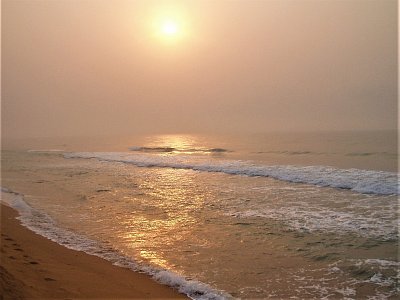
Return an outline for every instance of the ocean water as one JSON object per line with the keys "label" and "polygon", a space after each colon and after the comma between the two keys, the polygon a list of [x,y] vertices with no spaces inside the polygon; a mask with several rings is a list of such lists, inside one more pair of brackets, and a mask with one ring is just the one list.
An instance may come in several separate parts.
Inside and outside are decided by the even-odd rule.
{"label": "ocean water", "polygon": [[399,296],[400,263],[398,257],[399,227],[398,208],[397,137],[395,132],[374,132],[301,133],[238,135],[155,135],[88,139],[45,139],[3,142],[2,161],[2,200],[20,211],[23,225],[67,247],[103,257],[120,266],[147,273],[159,282],[172,286],[194,299],[246,298],[315,299],[359,298],[368,299],[391,299]]}

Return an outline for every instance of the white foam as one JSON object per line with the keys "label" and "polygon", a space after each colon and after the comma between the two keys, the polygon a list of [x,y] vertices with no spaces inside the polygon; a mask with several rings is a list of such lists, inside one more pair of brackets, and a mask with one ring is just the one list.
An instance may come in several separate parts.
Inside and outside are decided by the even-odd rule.
{"label": "white foam", "polygon": [[347,287],[342,289],[337,289],[336,291],[344,296],[355,296],[356,294],[356,293],[355,289]]}
{"label": "white foam", "polygon": [[367,296],[367,299],[391,299],[397,296],[399,291],[398,285],[395,277],[385,275],[368,266],[368,270],[372,272],[370,277],[366,279],[357,278],[352,276],[343,281],[337,282],[337,280],[348,276],[349,266],[352,270],[355,267],[360,267],[359,262],[363,263],[367,260],[354,260],[350,259],[345,261],[339,260],[329,265],[328,269],[321,268],[313,269],[307,269],[307,276],[303,275],[305,270],[301,268],[294,273],[293,277],[293,281],[297,282],[299,287],[296,291],[303,295],[302,299],[311,291],[315,294],[319,294],[318,299],[356,299],[361,297],[358,294],[358,289],[368,285],[374,289],[374,296]]}
{"label": "white foam", "polygon": [[396,267],[400,268],[400,262],[396,261],[391,261],[380,259],[366,259],[365,262],[367,264],[373,264],[377,265],[381,268]]}
{"label": "white foam", "polygon": [[180,292],[190,296],[195,299],[225,299],[228,295],[223,296],[222,294],[218,295],[210,289],[210,287],[200,282],[193,280],[190,281],[190,285],[184,283],[186,280],[180,276],[168,271],[161,271],[156,273],[153,277],[159,282],[163,284],[177,288]]}
{"label": "white foam", "polygon": [[218,291],[206,284],[193,280],[186,279],[185,277],[168,270],[139,264],[131,259],[122,255],[115,250],[100,243],[68,230],[58,227],[55,221],[48,215],[33,208],[26,203],[22,194],[17,193],[5,188],[1,188],[1,201],[7,205],[17,210],[20,216],[18,218],[21,222],[21,224],[36,233],[57,243],[70,249],[80,251],[103,258],[118,266],[145,273],[149,275],[159,283],[170,286],[187,295],[189,298],[202,300],[211,299],[229,299],[233,297],[222,291]]}
{"label": "white foam", "polygon": [[371,211],[371,215],[360,215],[353,212],[333,211],[326,207],[323,208],[300,203],[295,203],[297,204],[289,207],[272,208],[270,207],[261,209],[241,211],[231,211],[224,214],[239,218],[265,218],[282,221],[282,220],[290,227],[298,231],[307,232],[319,232],[317,231],[332,232],[338,234],[344,234],[355,233],[361,236],[379,238],[383,240],[390,240],[398,238],[399,233],[397,229],[398,221],[395,217],[391,220],[376,217],[376,211]]}
{"label": "white foam", "polygon": [[389,268],[396,267],[400,269],[400,262],[396,261],[392,261],[380,259],[363,259],[365,260],[360,259],[356,260],[356,259],[352,261],[354,262],[356,266],[361,266],[365,264],[368,265],[376,266],[377,267],[381,270],[384,270]]}
{"label": "white foam", "polygon": [[165,156],[146,154],[138,154],[111,152],[73,152],[71,153],[64,153],[64,158],[78,158],[89,159],[94,158],[102,161],[127,163],[142,167],[154,167],[184,169],[191,169],[196,171],[209,172],[220,172],[233,175],[242,175],[262,177],[270,177],[275,179],[297,183],[303,183],[326,187],[348,189],[359,193],[385,195],[399,194],[399,182],[397,173],[381,171],[364,170],[356,169],[341,169],[325,166],[302,166],[280,165],[258,165],[248,161],[226,160],[215,160],[182,156]]}
{"label": "white foam", "polygon": [[[361,279],[353,278],[348,283],[352,286],[370,284],[372,284],[378,288],[385,288],[386,291],[380,291],[379,289],[375,289],[375,296],[370,296],[366,299],[389,299],[396,295],[400,292],[400,287],[398,286],[398,282],[400,278],[400,262],[396,261],[392,261],[380,259],[350,259],[346,261],[340,260],[330,265],[329,271],[335,269],[334,273],[345,273],[337,266],[341,265],[346,267],[343,268],[348,268],[347,264],[350,263],[350,265],[361,269],[366,269],[372,272],[372,274],[369,278],[365,279]],[[398,275],[390,275],[394,270]],[[391,289],[387,290],[388,286]]]}
{"label": "white foam", "polygon": [[388,278],[383,275],[384,274],[377,272],[379,273],[375,273],[372,277],[365,281],[363,282],[368,283],[372,283],[381,286],[392,286],[396,284],[396,282],[392,279],[394,278]]}
{"label": "white foam", "polygon": [[22,195],[21,195],[10,190],[2,187],[1,190],[1,200],[2,202],[18,211],[20,215],[25,214],[31,214],[32,210],[30,206],[24,201]]}

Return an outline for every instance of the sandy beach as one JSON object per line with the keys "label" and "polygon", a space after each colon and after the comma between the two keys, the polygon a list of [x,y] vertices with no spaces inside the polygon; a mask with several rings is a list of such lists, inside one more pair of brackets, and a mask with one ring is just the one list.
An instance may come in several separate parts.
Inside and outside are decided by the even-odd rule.
{"label": "sandy beach", "polygon": [[167,298],[185,298],[185,296],[170,288],[156,283],[148,276],[115,266],[105,260],[82,252],[70,250],[34,233],[21,225],[17,218],[17,212],[5,205],[1,205],[1,281],[0,292],[3,299],[48,298]]}
{"label": "sandy beach", "polygon": [[39,0],[3,0],[2,5],[0,182],[0,299],[162,299],[181,298],[197,300],[254,299],[359,299],[400,300],[399,160],[398,67],[398,0],[330,1],[302,0],[259,1]]}

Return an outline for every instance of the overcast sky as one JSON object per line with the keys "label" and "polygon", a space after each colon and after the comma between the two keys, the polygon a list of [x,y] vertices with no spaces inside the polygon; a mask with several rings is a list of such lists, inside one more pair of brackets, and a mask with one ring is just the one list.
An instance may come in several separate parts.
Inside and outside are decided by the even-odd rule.
{"label": "overcast sky", "polygon": [[[211,132],[219,131],[252,132],[291,130],[333,130],[396,129],[397,110],[397,2],[389,0],[365,0],[221,1],[161,1],[77,0],[17,1],[3,0],[2,6],[2,135],[7,137],[58,136],[126,134],[139,132],[168,133]],[[156,22],[164,17],[173,19],[178,27],[177,35],[172,37],[163,36]]]}

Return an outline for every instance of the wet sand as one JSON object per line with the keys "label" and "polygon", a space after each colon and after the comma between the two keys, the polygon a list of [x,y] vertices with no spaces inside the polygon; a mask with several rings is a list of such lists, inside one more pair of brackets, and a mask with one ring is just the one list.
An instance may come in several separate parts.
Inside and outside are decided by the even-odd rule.
{"label": "wet sand", "polygon": [[179,293],[171,288],[154,282],[149,276],[118,267],[103,259],[78,251],[68,249],[37,234],[22,226],[16,218],[18,213],[11,208],[1,204],[1,249],[0,270],[1,274],[0,299],[53,298],[142,298],[160,298],[165,299],[186,298],[186,296]]}

